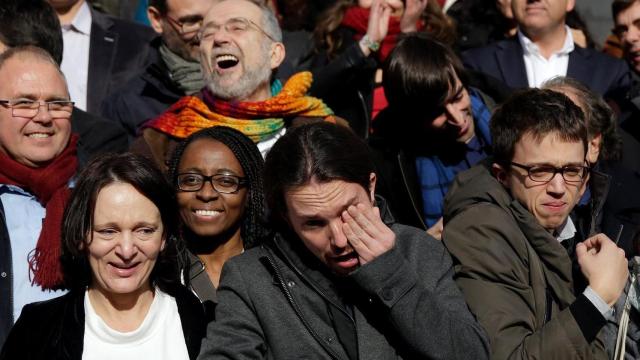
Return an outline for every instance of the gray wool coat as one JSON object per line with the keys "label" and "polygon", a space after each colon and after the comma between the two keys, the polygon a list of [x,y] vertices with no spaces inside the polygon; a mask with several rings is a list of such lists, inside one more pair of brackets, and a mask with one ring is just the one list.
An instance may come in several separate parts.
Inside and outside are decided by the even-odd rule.
{"label": "gray wool coat", "polygon": [[261,247],[252,249],[228,261],[223,268],[218,295],[219,303],[216,309],[216,321],[209,324],[206,338],[203,342],[199,359],[350,359],[341,341],[333,319],[337,312],[346,315],[355,331],[358,358],[363,360],[390,359],[487,359],[489,350],[486,335],[469,311],[461,293],[452,279],[453,271],[450,256],[440,242],[427,235],[423,230],[394,223],[384,205],[380,206],[384,221],[396,233],[396,246],[391,250],[340,280],[327,273],[325,267],[308,252],[299,238],[292,234],[278,235]]}

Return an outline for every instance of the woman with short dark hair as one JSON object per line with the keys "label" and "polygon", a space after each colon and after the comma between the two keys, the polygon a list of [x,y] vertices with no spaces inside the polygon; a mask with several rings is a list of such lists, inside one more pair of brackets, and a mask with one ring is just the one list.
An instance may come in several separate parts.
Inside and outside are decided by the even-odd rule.
{"label": "woman with short dark hair", "polygon": [[290,129],[270,150],[265,163],[265,190],[271,222],[278,231],[261,245],[225,262],[218,294],[220,302],[216,309],[216,322],[209,325],[207,338],[203,343],[202,359],[291,359],[295,358],[358,359],[411,359],[440,358],[453,359],[488,359],[488,345],[483,331],[471,315],[452,278],[452,262],[444,246],[421,230],[395,223],[382,198],[374,197],[376,177],[366,144],[348,129],[336,125],[319,123]]}
{"label": "woman with short dark hair", "polygon": [[176,214],[172,189],[166,182],[162,173],[146,159],[132,154],[104,155],[92,161],[80,174],[65,211],[62,232],[62,259],[65,284],[71,291],[67,294],[51,300],[27,305],[12,330],[0,355],[0,359],[109,359],[114,358],[195,359],[199,353],[200,343],[206,328],[203,311],[196,297],[180,284],[178,270],[182,259],[179,240],[174,235]]}

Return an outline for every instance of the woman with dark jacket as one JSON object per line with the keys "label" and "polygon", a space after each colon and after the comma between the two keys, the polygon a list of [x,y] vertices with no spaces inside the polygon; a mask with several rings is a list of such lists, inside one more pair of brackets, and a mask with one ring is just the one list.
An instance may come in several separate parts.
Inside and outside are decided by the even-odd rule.
{"label": "woman with dark jacket", "polygon": [[310,90],[311,94],[323,99],[334,111],[337,115],[348,120],[352,129],[361,137],[368,136],[371,119],[387,104],[382,86],[382,76],[381,65],[402,34],[417,31],[425,31],[443,42],[452,43],[454,39],[454,31],[451,22],[443,13],[436,1],[417,0],[338,0],[319,17],[314,35],[318,54],[314,60],[311,67],[314,77],[314,82]]}
{"label": "woman with dark jacket", "polygon": [[47,301],[26,305],[9,335],[0,355],[0,359],[168,359],[196,359],[206,328],[202,307],[195,296],[180,284],[178,269],[180,260],[178,239],[173,236],[175,217],[173,194],[162,173],[146,159],[130,154],[103,156],[90,163],[79,176],[65,212],[62,233],[62,259],[65,284],[70,290],[66,295]]}
{"label": "woman with dark jacket", "polygon": [[429,236],[422,230],[395,223],[382,198],[374,197],[376,177],[366,144],[348,129],[337,125],[321,123],[294,128],[282,137],[268,153],[265,165],[265,192],[271,222],[278,232],[263,244],[227,261],[224,267],[218,292],[219,303],[216,309],[216,321],[210,324],[200,359],[488,359],[488,345],[484,332],[471,315],[452,277],[452,262],[442,243]]}

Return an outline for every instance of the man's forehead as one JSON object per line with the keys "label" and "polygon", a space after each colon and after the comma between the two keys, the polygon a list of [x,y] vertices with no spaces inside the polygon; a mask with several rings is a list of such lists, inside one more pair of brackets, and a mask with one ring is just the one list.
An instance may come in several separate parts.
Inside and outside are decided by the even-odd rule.
{"label": "man's forehead", "polygon": [[0,70],[0,83],[5,84],[5,86],[0,87],[0,92],[4,94],[21,95],[28,95],[36,89],[41,90],[46,90],[50,94],[43,94],[48,96],[53,95],[62,97],[66,97],[67,89],[65,80],[55,65],[29,54],[18,54],[5,61]]}
{"label": "man's forehead", "polygon": [[536,135],[530,132],[526,132],[515,145],[514,152],[514,160],[530,164],[549,164],[553,165],[578,164],[584,162],[585,155],[584,142],[566,139],[557,132],[553,132],[541,135]]}
{"label": "man's forehead", "polygon": [[614,20],[617,25],[629,25],[639,19],[640,19],[640,0],[636,0],[627,8],[623,10],[618,13]]}
{"label": "man's forehead", "polygon": [[261,24],[261,20],[262,14],[260,8],[254,2],[247,0],[223,0],[214,4],[210,9],[205,18],[205,23],[214,22],[219,24],[233,18],[243,17],[259,24]]}

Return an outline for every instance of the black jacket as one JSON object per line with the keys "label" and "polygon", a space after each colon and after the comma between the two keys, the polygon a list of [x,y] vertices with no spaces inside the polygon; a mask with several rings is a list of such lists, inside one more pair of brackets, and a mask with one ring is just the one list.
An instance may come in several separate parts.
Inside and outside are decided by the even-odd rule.
{"label": "black jacket", "polygon": [[151,64],[119,89],[108,96],[103,103],[102,114],[108,119],[117,123],[126,130],[130,142],[139,135],[138,131],[141,125],[150,120],[155,118],[186,94],[171,80],[171,79],[167,68],[158,51],[162,39],[158,37],[151,42],[151,48],[147,61]]}
{"label": "black jacket", "polygon": [[152,29],[146,26],[123,20],[91,10],[92,19],[90,40],[87,90],[87,111],[91,113],[100,113],[101,105],[106,95],[115,90],[138,73],[147,65],[146,61],[149,48],[148,44],[155,35]]}
{"label": "black jacket", "polygon": [[373,102],[373,94],[376,68],[379,66],[373,56],[366,57],[353,37],[353,31],[342,29],[341,34],[344,46],[339,50],[336,58],[329,59],[326,53],[318,54],[311,65],[314,81],[309,91],[311,95],[321,99],[339,116],[347,120],[354,132],[364,139],[369,135]]}
{"label": "black jacket", "polygon": [[127,151],[128,145],[126,134],[121,126],[105,119],[83,111],[77,108],[74,108],[71,119],[72,132],[79,135],[78,150],[78,159],[81,167],[95,156],[104,153],[118,153]]}
{"label": "black jacket", "polygon": [[[52,359],[61,360],[82,359],[84,340],[85,318],[84,301],[85,291],[74,291],[54,299],[25,306],[20,317],[13,328],[0,354],[0,360],[6,360]],[[196,297],[185,288],[181,287],[169,292],[176,300],[186,344],[190,359],[195,359],[199,353],[201,341],[206,332],[206,324],[201,304]]]}

